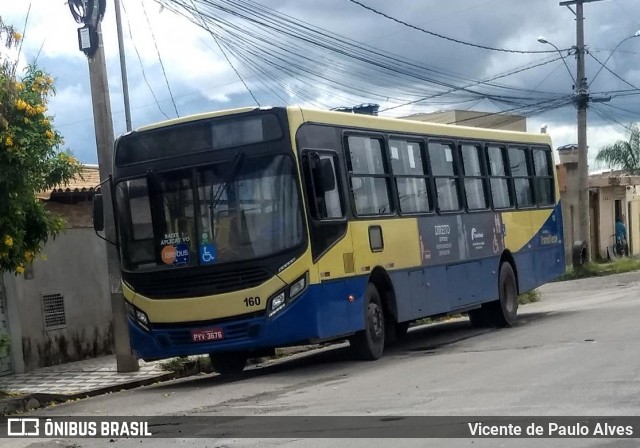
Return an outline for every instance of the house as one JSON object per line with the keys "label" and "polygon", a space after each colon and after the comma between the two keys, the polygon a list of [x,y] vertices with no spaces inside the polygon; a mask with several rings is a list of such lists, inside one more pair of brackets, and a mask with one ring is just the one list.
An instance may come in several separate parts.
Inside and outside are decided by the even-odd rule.
{"label": "house", "polygon": [[[589,174],[589,204],[591,237],[590,242],[592,258],[605,260],[611,257],[614,240],[616,219],[623,217],[627,231],[629,250],[630,254],[640,254],[640,176],[633,176],[621,171],[607,170]],[[571,260],[572,243],[577,239],[578,225],[577,216],[578,204],[577,144],[563,146],[557,149],[560,162],[557,166],[558,181],[562,204],[564,229],[565,248],[567,263]]]}
{"label": "house", "polygon": [[405,119],[445,124],[452,124],[475,127],[505,130],[526,132],[527,128],[526,117],[518,115],[513,115],[501,113],[484,112],[463,110],[448,110],[429,113],[419,113],[403,117]]}
{"label": "house", "polygon": [[47,259],[38,258],[26,268],[24,275],[0,274],[0,332],[7,331],[11,338],[11,353],[0,369],[0,374],[19,373],[45,366],[55,365],[113,352],[113,328],[105,242],[96,236],[92,223],[92,201],[95,190],[100,181],[97,166],[85,165],[81,177],[62,187],[40,193],[38,197],[48,210],[65,218],[68,223],[68,229],[46,243],[42,253]]}

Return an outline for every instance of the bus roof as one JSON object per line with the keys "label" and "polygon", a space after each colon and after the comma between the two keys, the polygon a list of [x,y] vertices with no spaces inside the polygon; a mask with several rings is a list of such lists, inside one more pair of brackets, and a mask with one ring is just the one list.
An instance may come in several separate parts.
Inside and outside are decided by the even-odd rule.
{"label": "bus roof", "polygon": [[503,140],[513,142],[552,144],[549,134],[523,132],[455,125],[426,122],[415,120],[383,117],[361,114],[352,114],[343,112],[318,110],[302,108],[291,108],[287,110],[297,109],[302,113],[304,122],[309,122],[353,127],[411,134],[416,133],[438,136],[442,136],[459,138],[489,140]]}
{"label": "bus roof", "polygon": [[[471,139],[504,141],[529,143],[552,144],[549,134],[523,132],[464,126],[435,123],[406,119],[357,114],[335,111],[330,111],[294,106],[286,107],[288,113],[301,113],[304,122],[333,125],[383,131],[412,134],[417,133],[438,136]],[[244,107],[197,114],[163,121],[140,127],[135,131],[145,131],[188,122],[217,117],[241,114],[258,110],[272,110],[276,107]]]}

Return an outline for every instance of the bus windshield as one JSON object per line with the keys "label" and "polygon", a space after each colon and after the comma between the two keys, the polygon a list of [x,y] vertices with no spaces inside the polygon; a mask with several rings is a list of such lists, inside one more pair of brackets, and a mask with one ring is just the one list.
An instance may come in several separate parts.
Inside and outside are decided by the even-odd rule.
{"label": "bus windshield", "polygon": [[180,169],[164,172],[149,172],[145,177],[119,182],[116,188],[117,211],[119,220],[123,267],[130,271],[220,264],[266,257],[291,249],[301,244],[304,238],[301,204],[292,157],[282,155],[250,158],[241,157],[202,167]]}

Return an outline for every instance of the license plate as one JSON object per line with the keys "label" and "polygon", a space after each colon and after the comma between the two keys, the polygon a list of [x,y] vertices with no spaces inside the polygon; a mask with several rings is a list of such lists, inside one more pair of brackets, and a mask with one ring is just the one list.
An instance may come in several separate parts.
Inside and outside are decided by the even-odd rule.
{"label": "license plate", "polygon": [[192,331],[192,342],[206,342],[220,340],[224,339],[224,336],[222,328],[215,328],[211,329],[197,330]]}

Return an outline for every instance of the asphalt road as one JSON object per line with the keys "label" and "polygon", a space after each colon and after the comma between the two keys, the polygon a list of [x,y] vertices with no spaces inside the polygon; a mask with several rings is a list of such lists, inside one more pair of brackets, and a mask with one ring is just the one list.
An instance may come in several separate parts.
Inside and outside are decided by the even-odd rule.
{"label": "asphalt road", "polygon": [[[640,272],[551,284],[541,287],[542,301],[521,307],[517,325],[510,329],[476,330],[464,319],[411,329],[406,342],[386,352],[381,360],[374,362],[352,362],[344,345],[331,347],[271,363],[246,372],[239,379],[227,380],[217,375],[205,375],[68,403],[37,411],[32,415],[107,416],[125,415],[248,416],[421,416],[426,415],[461,416],[581,416],[640,415],[640,325]],[[255,440],[251,439],[152,439],[3,440],[4,447],[79,447],[100,446],[117,448],[147,446],[270,446],[422,446],[633,447],[638,446],[638,439],[422,439],[331,439],[328,431],[324,439]],[[256,425],[266,422],[256,417]]]}

